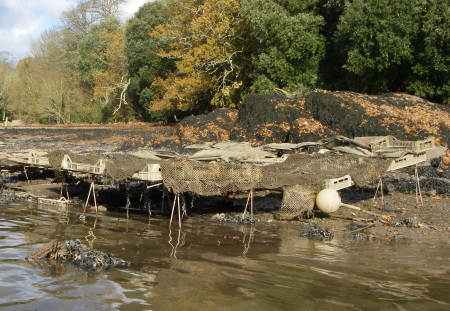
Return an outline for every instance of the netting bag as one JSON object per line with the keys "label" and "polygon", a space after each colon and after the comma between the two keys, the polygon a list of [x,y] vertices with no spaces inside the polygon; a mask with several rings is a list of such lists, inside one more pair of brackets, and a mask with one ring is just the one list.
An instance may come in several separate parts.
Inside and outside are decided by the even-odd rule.
{"label": "netting bag", "polygon": [[292,186],[283,188],[283,197],[281,207],[277,213],[275,214],[275,218],[281,220],[286,220],[293,219],[299,217],[308,217],[312,214],[312,210],[314,206],[315,196],[315,192],[308,188],[300,185],[296,185]]}

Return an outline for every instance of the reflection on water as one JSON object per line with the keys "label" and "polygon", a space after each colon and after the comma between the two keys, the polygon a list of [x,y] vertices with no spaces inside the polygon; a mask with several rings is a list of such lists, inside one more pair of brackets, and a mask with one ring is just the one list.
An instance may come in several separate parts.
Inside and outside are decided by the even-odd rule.
{"label": "reflection on water", "polygon": [[[261,224],[254,226],[210,222],[207,218],[198,216],[185,219],[180,230],[179,225],[169,228],[169,219],[130,215],[129,219],[120,214],[90,215],[80,220],[81,211],[47,210],[24,206],[0,206],[0,309],[13,310],[270,310],[450,310],[450,298],[448,291],[450,283],[449,260],[450,251],[447,245],[433,245],[360,242],[342,238],[324,242],[309,240],[297,235],[304,228],[301,223]],[[92,276],[66,263],[51,264],[47,261],[25,261],[25,256],[53,239],[61,240],[78,238],[85,244],[133,263],[130,268],[116,268]]]}

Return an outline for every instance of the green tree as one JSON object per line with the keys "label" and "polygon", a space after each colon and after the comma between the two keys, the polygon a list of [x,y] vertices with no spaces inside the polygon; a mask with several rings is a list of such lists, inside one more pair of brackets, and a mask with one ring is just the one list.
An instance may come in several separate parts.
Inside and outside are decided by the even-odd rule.
{"label": "green tree", "polygon": [[104,30],[97,35],[98,39],[106,42],[107,46],[103,53],[102,57],[106,64],[104,69],[100,68],[92,72],[92,76],[95,82],[93,89],[93,100],[99,102],[103,108],[104,114],[106,118],[111,118],[114,120],[122,119],[127,120],[134,119],[134,112],[132,108],[128,103],[127,97],[127,90],[130,83],[127,70],[127,61],[124,50],[125,40],[124,30],[121,28],[117,28],[112,32]]}
{"label": "green tree", "polygon": [[60,21],[61,22],[57,29],[61,32],[61,47],[65,52],[65,56],[67,63],[74,68],[76,68],[78,57],[78,49],[79,43],[84,37],[90,33],[92,27],[99,24],[104,20],[113,17],[118,18],[120,13],[119,9],[119,5],[127,1],[125,0],[80,0],[61,14]]}
{"label": "green tree", "polygon": [[354,0],[347,3],[338,24],[333,49],[343,52],[339,58],[346,75],[342,77],[336,77],[336,79],[344,79],[346,83],[342,87],[357,91],[372,93],[381,93],[391,91],[404,91],[412,73],[411,68],[415,60],[415,51],[412,43],[417,36],[419,29],[420,8],[417,0],[382,0],[376,1]]}
{"label": "green tree", "polygon": [[109,46],[108,39],[99,37],[99,34],[105,31],[111,33],[121,26],[118,19],[112,17],[102,21],[100,24],[92,26],[88,34],[79,42],[77,68],[79,71],[81,81],[90,87],[94,87],[95,81],[92,73],[96,71],[107,70],[107,61],[105,57],[105,52]]}
{"label": "green tree", "polygon": [[148,110],[150,101],[152,101],[156,91],[150,87],[154,80],[159,77],[166,77],[168,73],[174,70],[174,60],[162,57],[157,54],[160,49],[164,47],[164,42],[149,34],[154,31],[156,26],[165,23],[170,16],[165,13],[168,11],[163,9],[165,5],[171,4],[164,4],[160,1],[145,3],[128,23],[126,30],[126,35],[125,52],[128,59],[128,69],[131,80],[129,89],[131,101],[136,111],[138,111],[142,119],[148,121],[155,121],[163,117],[162,113]]}
{"label": "green tree", "polygon": [[9,52],[5,51],[0,51],[0,118],[4,118],[7,109],[10,101],[10,96],[12,80],[13,74],[14,72],[12,64],[12,56]]}
{"label": "green tree", "polygon": [[[312,13],[316,11],[316,9],[323,5],[324,4],[318,3],[324,1],[324,0],[304,0],[300,1],[296,0],[274,0],[274,2],[278,4],[284,8],[292,15],[298,14],[301,13]],[[330,1],[335,2],[341,0],[325,0],[326,1]]]}
{"label": "green tree", "polygon": [[13,82],[14,90],[11,102],[11,106],[19,117],[30,119],[35,122],[58,123],[65,123],[72,122],[80,112],[84,103],[83,92],[78,86],[77,72],[72,68],[68,67],[65,57],[65,51],[60,47],[61,33],[56,28],[45,32],[31,44],[31,51],[34,56],[21,61],[16,67],[15,74]]}
{"label": "green tree", "polygon": [[[37,115],[40,110],[34,105],[38,96],[35,90],[31,66],[32,58],[28,57],[23,59],[22,59],[17,63],[12,83],[10,98],[12,111],[14,109],[14,116],[18,118],[25,118],[37,122]],[[35,115],[31,115],[33,110]]]}
{"label": "green tree", "polygon": [[310,8],[314,6],[315,1],[261,0],[242,0],[242,7],[241,14],[247,26],[249,44],[246,54],[250,56],[252,67],[249,74],[250,91],[260,93],[273,93],[275,88],[281,88],[293,93],[304,93],[316,85],[319,65],[324,53],[324,38],[320,33],[323,22],[323,18],[315,14]]}
{"label": "green tree", "polygon": [[313,10],[316,14],[322,16],[324,20],[324,24],[320,32],[325,39],[325,53],[320,63],[319,78],[319,84],[320,88],[334,90],[343,86],[343,78],[347,73],[343,67],[345,60],[345,55],[335,44],[335,36],[338,24],[346,6],[347,0],[318,0]]}
{"label": "green tree", "polygon": [[421,2],[421,7],[422,11],[419,34],[414,42],[416,49],[416,61],[413,67],[413,77],[411,84],[407,86],[407,90],[416,95],[430,99],[439,103],[450,104],[450,4],[448,0],[435,0]]}
{"label": "green tree", "polygon": [[130,83],[127,67],[127,60],[124,49],[125,43],[125,35],[124,30],[117,19],[111,17],[92,27],[90,32],[82,40],[79,45],[79,51],[78,68],[80,75],[81,81],[86,84],[92,92],[92,102],[102,114],[103,121],[118,120],[129,120],[135,118],[133,107],[128,104],[127,95],[127,90]]}
{"label": "green tree", "polygon": [[[91,100],[95,94],[92,93],[95,82],[93,75],[96,71],[111,69],[108,62],[111,58],[106,51],[111,41],[109,37],[97,37],[105,28],[113,32],[118,28],[119,21],[113,17],[119,14],[119,6],[125,0],[81,0],[62,14],[61,19],[61,24],[42,33],[32,44],[31,49],[33,57],[21,60],[15,68],[10,99],[10,105],[16,115],[38,122],[68,122],[101,121],[101,107]],[[105,86],[111,81],[104,78],[99,85]]]}

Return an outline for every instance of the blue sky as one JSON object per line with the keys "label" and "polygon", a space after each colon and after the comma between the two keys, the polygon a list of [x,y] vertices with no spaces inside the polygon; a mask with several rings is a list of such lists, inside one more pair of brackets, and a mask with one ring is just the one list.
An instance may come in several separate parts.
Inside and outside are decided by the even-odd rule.
{"label": "blue sky", "polygon": [[[35,39],[45,30],[59,23],[60,14],[71,6],[75,5],[79,1],[73,0],[0,0],[0,51],[5,51],[10,52],[13,56],[15,62],[25,57],[29,56],[29,44]],[[131,17],[143,4],[150,0],[128,0],[122,8],[124,19]]]}

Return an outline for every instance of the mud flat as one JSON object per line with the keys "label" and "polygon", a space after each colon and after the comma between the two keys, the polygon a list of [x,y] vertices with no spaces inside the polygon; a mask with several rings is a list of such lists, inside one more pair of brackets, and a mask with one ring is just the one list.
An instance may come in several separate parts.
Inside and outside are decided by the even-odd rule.
{"label": "mud flat", "polygon": [[[254,201],[255,218],[261,222],[273,222],[296,227],[308,237],[314,239],[322,239],[331,237],[320,235],[320,228],[332,233],[331,238],[345,238],[372,243],[414,243],[418,242],[433,245],[448,246],[450,229],[449,217],[450,209],[450,200],[447,194],[437,187],[423,191],[422,198],[416,196],[413,186],[407,187],[409,193],[400,193],[395,185],[401,181],[412,180],[411,172],[405,171],[401,177],[392,175],[391,183],[386,185],[382,197],[380,192],[375,193],[376,185],[367,188],[353,187],[341,190],[342,201],[385,216],[385,218],[374,218],[360,212],[342,208],[329,216],[314,209],[312,215],[282,222],[274,217],[282,204],[282,196],[276,192],[269,196],[257,194]],[[149,149],[154,138],[169,133],[172,129],[139,124],[129,125],[77,127],[72,126],[7,128],[0,130],[3,144],[0,148],[3,152],[25,151],[29,149],[52,150],[63,149],[79,153],[96,152],[100,153],[121,151],[134,152],[141,152]],[[205,197],[194,202],[198,207],[188,211],[188,217],[212,217],[219,211],[231,216],[243,211],[246,204],[247,194],[241,194],[240,198],[233,197],[224,199]],[[6,187],[19,188],[39,196],[58,197],[60,184],[52,179],[39,179],[11,183],[4,178]],[[436,176],[439,180],[448,181],[445,168],[426,168],[422,173],[426,175],[425,170],[431,170],[442,177]],[[79,188],[73,187],[72,191],[83,193],[80,197],[82,202],[86,198],[87,188]],[[211,205],[217,206],[220,201],[224,209],[208,210]],[[165,150],[177,142],[171,142]],[[120,199],[125,202],[123,195]],[[315,235],[314,228],[319,234]],[[167,136],[168,141],[173,139]],[[103,198],[106,205],[109,203]]]}
{"label": "mud flat", "polygon": [[[165,160],[160,173],[165,176],[164,184],[175,193],[194,192],[199,195],[178,197],[183,207],[187,207],[189,217],[211,217],[225,212],[225,217],[218,217],[218,221],[238,219],[252,197],[256,219],[300,226],[304,236],[311,238],[347,238],[374,243],[388,241],[416,241],[448,244],[450,187],[450,109],[407,94],[391,93],[377,96],[347,92],[317,91],[300,98],[289,98],[282,96],[249,95],[244,98],[239,109],[217,109],[207,114],[185,118],[175,125],[165,126],[142,123],[109,125],[100,124],[43,126],[33,125],[0,129],[0,154],[24,153],[36,149],[44,153],[63,150],[53,158],[59,160],[66,156],[67,163],[76,165],[78,156],[96,169],[107,170],[116,184],[112,187],[102,187],[112,181],[101,174],[73,180],[66,176],[70,191],[81,203],[86,202],[92,181],[96,182],[99,203],[111,209],[133,208],[137,211],[148,212],[148,208],[156,212],[161,209],[163,196],[169,211],[173,205],[167,205],[169,198],[163,187],[154,187],[148,195],[143,195],[142,184],[153,187],[155,183],[141,182],[153,173],[151,163],[130,182],[130,172],[142,164],[145,154],[154,153]],[[8,172],[3,172],[5,186],[35,192],[36,197],[45,196],[58,198],[62,192],[60,186],[61,176],[48,177],[40,170],[24,170],[24,166],[0,156],[0,164],[20,172],[23,185],[7,178]],[[381,215],[375,218],[369,214],[342,208],[328,216],[313,208],[314,202],[312,196],[322,187],[325,180],[341,193],[342,201]],[[238,156],[212,144],[225,144],[230,141],[259,148],[257,154],[265,152],[276,154],[276,158],[264,158],[263,162],[275,161],[268,169],[251,166],[247,157],[256,154],[255,149],[243,156],[242,149]],[[367,148],[368,144],[381,150],[388,144],[394,149],[398,148],[394,167],[385,167],[380,163],[373,166],[366,158],[367,153],[374,152],[374,148]],[[423,146],[430,144],[441,149],[435,156],[426,154],[427,162],[423,164]],[[320,153],[321,148],[333,149],[335,156],[307,156]],[[293,153],[295,162],[277,163],[284,155]],[[227,183],[226,175],[240,178],[241,184]],[[367,162],[364,170],[348,173],[362,162]],[[310,161],[309,169],[295,165],[305,159]],[[348,152],[359,155],[363,160],[341,155]],[[401,154],[406,144],[413,154]],[[253,193],[254,188],[263,185],[266,190]],[[181,156],[182,161],[169,159]],[[192,176],[194,170],[203,173]],[[262,185],[258,175],[265,178]],[[48,183],[48,187],[36,184]],[[184,160],[191,156],[192,162]],[[204,161],[201,165],[193,161]],[[89,156],[94,162],[86,161]],[[240,162],[238,169],[233,165]],[[305,206],[304,213],[299,212]]]}

